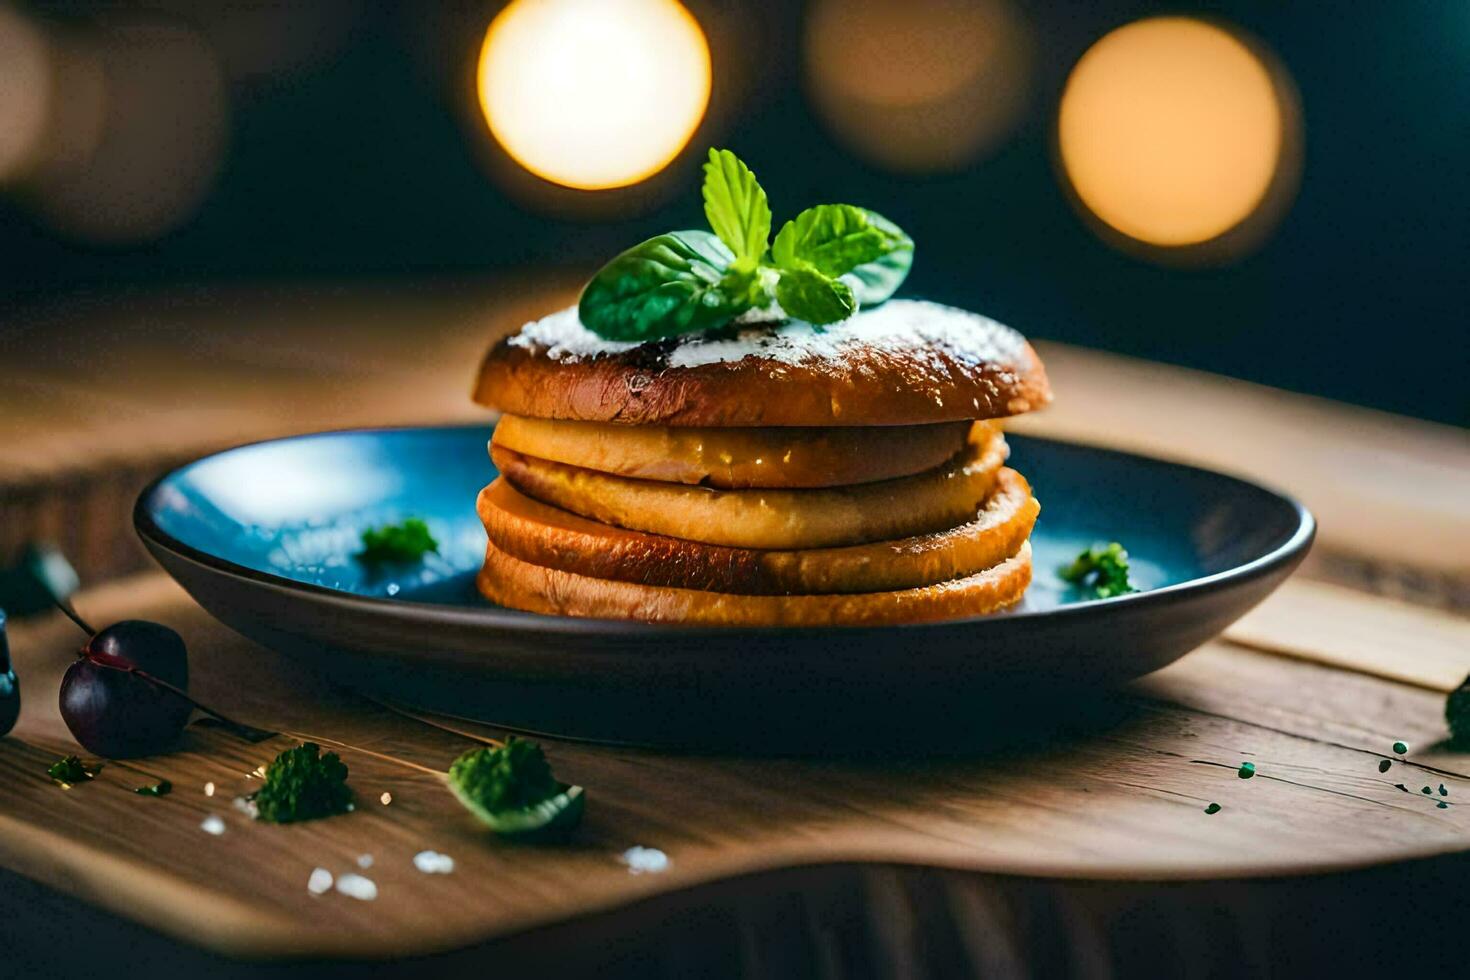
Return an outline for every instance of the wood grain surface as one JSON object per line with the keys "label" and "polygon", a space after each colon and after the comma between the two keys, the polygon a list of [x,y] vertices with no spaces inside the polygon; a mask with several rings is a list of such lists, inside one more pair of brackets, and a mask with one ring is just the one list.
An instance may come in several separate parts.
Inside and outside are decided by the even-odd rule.
{"label": "wood grain surface", "polygon": [[[107,765],[97,781],[64,791],[43,770],[76,747],[55,711],[56,684],[80,638],[60,616],[43,615],[11,628],[26,703],[20,726],[0,747],[0,867],[44,886],[28,899],[44,918],[53,894],[74,902],[62,919],[92,905],[205,950],[240,956],[402,956],[542,936],[544,944],[623,947],[630,928],[680,921],[715,888],[742,896],[736,921],[711,922],[696,941],[737,944],[749,976],[779,974],[761,956],[790,945],[792,923],[856,917],[846,942],[900,962],[949,927],[966,963],[1045,969],[1049,949],[1068,962],[1147,968],[1163,947],[1212,972],[1233,943],[1287,928],[1302,908],[1324,919],[1315,956],[1297,949],[1301,973],[1343,950],[1342,929],[1371,934],[1379,891],[1405,909],[1457,895],[1470,850],[1470,757],[1444,744],[1443,693],[1470,671],[1466,620],[1299,576],[1221,639],[1122,693],[1089,703],[1028,706],[1024,720],[973,719],[982,750],[912,755],[860,744],[843,760],[781,758],[753,732],[747,757],[684,756],[547,741],[558,773],[587,787],[591,801],[582,832],[561,847],[515,847],[485,836],[451,798],[436,773],[493,729],[369,703],[224,630],[157,573],[90,588],[77,601],[96,621],[150,616],[180,628],[191,645],[195,691],[222,708],[290,734],[254,747],[197,723],[175,754]],[[227,445],[317,429],[483,419],[466,394],[490,340],[572,300],[580,275],[538,271],[498,280],[381,286],[235,287],[63,299],[12,316],[0,328],[0,564],[30,540],[57,542],[92,584],[146,565],[128,520],[137,491],[164,468]],[[1319,517],[1322,533],[1304,573],[1463,611],[1470,606],[1470,439],[1464,432],[1185,370],[1040,341],[1058,402],[1016,429],[1158,455],[1246,475],[1298,495]],[[346,817],[286,828],[254,824],[231,803],[273,753],[308,736],[344,754],[362,806]],[[305,888],[313,868],[368,875],[380,890],[373,903]],[[618,857],[632,846],[661,848],[671,860],[665,872],[634,874]],[[426,876],[411,861],[424,848],[451,854],[454,873]],[[1236,964],[1277,965],[1275,953],[1243,943]],[[130,791],[161,777],[176,785],[162,800]],[[1413,749],[1379,773],[1395,738]],[[226,822],[218,838],[199,828],[210,814]],[[618,925],[588,925],[596,913],[619,913]],[[465,975],[484,975],[483,960],[463,960]],[[1235,767],[1249,759],[1259,775],[1239,780]],[[687,935],[669,954],[691,956]]]}
{"label": "wood grain surface", "polygon": [[[459,752],[500,731],[449,719],[410,715],[359,699],[221,628],[161,575],[146,575],[84,594],[77,603],[94,621],[151,617],[179,628],[191,646],[195,693],[240,717],[288,734],[255,746],[197,723],[176,754],[108,765],[95,781],[63,790],[44,774],[50,761],[76,749],[57,715],[53,691],[80,637],[70,623],[54,615],[11,631],[26,700],[20,726],[0,749],[0,864],[69,894],[218,952],[252,956],[398,956],[450,949],[741,874],[830,863],[909,864],[1018,875],[1108,881],[1232,879],[1328,871],[1465,851],[1470,834],[1470,759],[1443,746],[1442,696],[1421,687],[1218,642],[1116,696],[1054,706],[1056,715],[986,731],[984,751],[910,757],[885,746],[854,746],[851,757],[835,760],[768,757],[756,731],[748,758],[679,755],[547,741],[559,775],[588,788],[587,823],[569,844],[512,846],[483,834],[443,787],[439,775]],[[356,813],[284,828],[254,823],[230,803],[274,752],[309,736],[342,753],[361,803]],[[364,874],[378,885],[376,901],[308,893],[307,879],[316,867]],[[619,856],[634,846],[658,848],[671,860],[665,872],[634,874]],[[425,848],[453,856],[453,874],[426,875],[411,860]],[[131,789],[163,777],[176,786],[164,799],[140,798]],[[1410,756],[1379,772],[1395,738],[1411,742]],[[211,814],[224,819],[226,833],[212,837],[199,826]],[[1242,761],[1256,763],[1255,779],[1236,776]]]}

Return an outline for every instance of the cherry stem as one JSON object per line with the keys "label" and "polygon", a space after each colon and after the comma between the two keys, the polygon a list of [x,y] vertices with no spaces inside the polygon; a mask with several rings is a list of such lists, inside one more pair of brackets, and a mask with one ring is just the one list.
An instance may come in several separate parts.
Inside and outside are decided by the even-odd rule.
{"label": "cherry stem", "polygon": [[91,636],[95,635],[96,631],[78,614],[68,601],[60,597],[53,595],[52,600],[56,607],[84,632]]}
{"label": "cherry stem", "polygon": [[257,744],[279,734],[236,721],[203,704],[183,690],[135,666],[110,663],[103,660],[89,657],[90,662],[109,669],[119,670],[132,674],[147,682],[176,695],[215,720],[218,724],[244,740]]}

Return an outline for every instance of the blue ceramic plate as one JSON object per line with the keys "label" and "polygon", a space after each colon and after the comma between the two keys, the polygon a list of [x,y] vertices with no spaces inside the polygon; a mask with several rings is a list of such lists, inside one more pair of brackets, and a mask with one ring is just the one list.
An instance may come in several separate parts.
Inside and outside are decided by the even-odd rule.
{"label": "blue ceramic plate", "polygon": [[[1031,481],[1043,509],[1034,533],[1035,578],[1024,604],[1008,614],[954,621],[877,628],[711,629],[545,616],[501,608],[482,599],[473,588],[486,543],[473,506],[477,492],[497,474],[486,453],[489,426],[330,432],[246,446],[201,459],[166,475],[142,494],[135,511],[136,528],[155,557],[208,611],[252,639],[307,659],[349,684],[406,703],[516,728],[615,741],[695,744],[737,742],[750,727],[804,733],[835,731],[861,717],[909,725],[916,719],[968,718],[1021,694],[1117,683],[1155,670],[1217,634],[1275,588],[1305,555],[1315,530],[1311,515],[1295,501],[1231,477],[1134,455],[1012,435],[1012,464]],[[1056,569],[1090,543],[1117,539],[1129,548],[1141,593],[1104,600],[1088,600],[1057,578]],[[442,547],[421,564],[373,569],[354,559],[363,528],[413,516],[424,518]]]}

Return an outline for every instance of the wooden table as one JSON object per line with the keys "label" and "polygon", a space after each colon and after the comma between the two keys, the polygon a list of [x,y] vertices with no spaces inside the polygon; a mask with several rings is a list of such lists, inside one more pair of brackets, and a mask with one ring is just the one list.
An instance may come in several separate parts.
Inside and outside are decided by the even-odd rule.
{"label": "wooden table", "polygon": [[[559,975],[901,975],[1202,972],[1221,974],[1374,965],[1454,971],[1459,952],[1450,937],[1470,910],[1470,756],[1444,744],[1443,693],[1470,671],[1470,624],[1453,613],[1365,593],[1342,582],[1461,607],[1470,520],[1464,434],[1215,379],[1049,345],[1044,352],[1064,399],[1035,429],[1268,474],[1318,510],[1326,556],[1221,639],[1129,689],[1082,704],[1036,705],[1024,721],[974,721],[986,749],[917,757],[861,744],[841,760],[770,757],[754,731],[750,757],[682,756],[548,741],[557,773],[589,789],[587,824],[569,845],[519,848],[485,837],[444,789],[438,774],[460,752],[499,731],[369,703],[224,630],[158,573],[135,574],[87,589],[76,602],[91,619],[156,618],[188,637],[196,693],[283,736],[257,747],[196,724],[178,754],[107,766],[96,781],[63,791],[43,771],[57,756],[77,750],[55,711],[54,690],[79,636],[62,617],[41,615],[11,628],[26,701],[20,726],[0,749],[0,939],[15,969],[91,968],[125,947],[112,972],[168,967],[228,975],[289,975],[392,957],[396,970],[470,974],[522,965]],[[116,539],[108,495],[122,497],[112,468],[141,473],[196,449],[296,428],[471,417],[460,400],[485,333],[513,325],[558,295],[554,285],[479,317],[494,288],[447,289],[391,309],[360,296],[271,298],[281,309],[368,308],[361,331],[302,333],[245,314],[256,299],[138,307],[164,319],[148,358],[119,342],[128,370],[103,377],[94,393],[66,379],[81,354],[13,345],[47,395],[70,394],[55,418],[37,406],[4,451],[33,465],[0,494],[11,528],[44,513],[65,539],[68,514],[91,514],[89,535]],[[309,736],[344,755],[362,806],[351,815],[288,828],[253,824],[230,803],[274,752]],[[373,902],[306,890],[313,868],[370,876],[379,891]],[[634,846],[662,850],[667,869],[634,874],[622,856]],[[453,856],[452,875],[424,875],[411,861],[424,848]],[[130,791],[161,776],[176,784],[172,796],[151,800]],[[208,365],[167,355],[197,342],[212,351]],[[105,350],[110,311],[85,326]],[[228,340],[199,326],[209,319],[242,335]],[[220,837],[200,829],[211,814],[225,821]],[[1407,760],[1391,757],[1395,738],[1412,744]],[[1237,777],[1241,761],[1255,762],[1256,778]]]}

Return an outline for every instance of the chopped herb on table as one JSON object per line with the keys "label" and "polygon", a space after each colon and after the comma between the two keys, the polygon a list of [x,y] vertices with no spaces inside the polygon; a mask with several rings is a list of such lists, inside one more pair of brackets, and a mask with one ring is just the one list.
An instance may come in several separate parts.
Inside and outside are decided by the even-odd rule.
{"label": "chopped herb on table", "polygon": [[1409,751],[1409,744],[1403,741],[1395,741],[1392,746],[1392,750],[1395,754],[1402,755],[1406,755]]}
{"label": "chopped herb on table", "polygon": [[170,781],[166,780],[161,780],[155,784],[136,787],[133,791],[139,795],[161,797],[169,794],[172,789],[172,785]]}
{"label": "chopped herb on table", "polygon": [[1385,759],[1379,761],[1378,769],[1380,773],[1387,772],[1392,765],[1391,760]]}
{"label": "chopped herb on table", "polygon": [[296,822],[328,817],[353,810],[354,794],[346,784],[348,769],[335,752],[321,753],[318,744],[308,742],[282,752],[266,769],[261,788],[247,798],[257,819],[274,823]]}
{"label": "chopped herb on table", "polygon": [[1450,693],[1446,701],[1445,716],[1451,735],[1451,742],[1461,749],[1470,749],[1470,677],[1467,677],[1456,690]]}
{"label": "chopped herb on table", "polygon": [[1129,575],[1129,555],[1119,542],[1112,542],[1106,545],[1096,545],[1084,551],[1072,562],[1059,570],[1060,577],[1087,593],[1093,598],[1103,599],[1139,591],[1131,582]]}
{"label": "chopped herb on table", "polygon": [[448,784],[459,801],[494,832],[503,836],[524,839],[547,839],[563,835],[579,824],[585,805],[585,793],[581,787],[567,785],[556,780],[539,744],[511,736],[504,744],[474,749],[459,757],[450,767]]}
{"label": "chopped herb on table", "polygon": [[413,562],[422,560],[428,553],[437,553],[439,545],[430,532],[426,522],[418,518],[409,518],[397,524],[387,524],[380,527],[366,529],[360,534],[363,547],[355,556],[364,563],[401,562]]}
{"label": "chopped herb on table", "polygon": [[85,765],[76,755],[70,755],[48,766],[47,772],[50,777],[60,785],[68,786],[91,780],[103,769],[101,762],[94,766]]}
{"label": "chopped herb on table", "polygon": [[1248,779],[1253,777],[1256,773],[1256,768],[1254,764],[1250,762],[1243,762],[1240,766],[1237,772],[1238,777],[1242,779]]}
{"label": "chopped herb on table", "polygon": [[1215,802],[1210,802],[1204,810],[1206,814],[1211,815],[1220,812],[1222,808],[1221,805]]}

